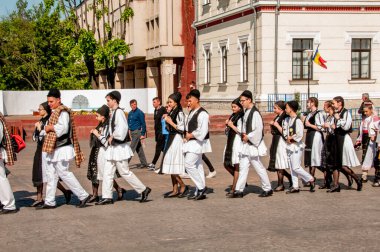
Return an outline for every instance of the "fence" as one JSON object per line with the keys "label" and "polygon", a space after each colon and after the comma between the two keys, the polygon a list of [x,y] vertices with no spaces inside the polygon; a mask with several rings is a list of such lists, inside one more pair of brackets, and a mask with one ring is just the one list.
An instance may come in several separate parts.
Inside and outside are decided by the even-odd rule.
{"label": "fence", "polygon": [[[286,101],[290,101],[295,99],[296,94],[268,94],[268,102],[267,106],[268,112],[273,112],[274,110],[274,103],[277,101],[282,100],[286,102]],[[306,107],[308,96],[308,94],[306,93],[299,93],[300,103],[300,108],[302,112],[305,112],[306,111]],[[310,93],[310,97],[317,97],[318,99],[318,93]]]}
{"label": "fence", "polygon": [[[351,113],[352,121],[352,127],[354,130],[359,129],[361,121],[362,115],[358,113],[359,108],[352,108],[347,110]],[[379,115],[380,111],[380,107],[375,107],[376,114]]]}

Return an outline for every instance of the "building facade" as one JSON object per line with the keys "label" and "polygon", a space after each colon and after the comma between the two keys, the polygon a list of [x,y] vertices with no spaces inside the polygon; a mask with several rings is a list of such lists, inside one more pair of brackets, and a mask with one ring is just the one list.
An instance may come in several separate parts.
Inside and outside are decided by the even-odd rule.
{"label": "building facade", "polygon": [[[103,3],[109,10],[110,14],[96,22],[93,16],[93,9],[94,0],[84,0],[76,9],[81,27],[86,27],[90,29],[94,26],[103,29],[104,23],[112,24],[113,34],[119,37],[125,31],[125,41],[130,47],[130,54],[121,56],[122,60],[119,64],[117,72],[115,88],[124,88],[128,89],[139,88],[157,88],[157,94],[165,100],[173,91],[179,91],[185,94],[190,90],[190,86],[195,82],[195,69],[194,65],[195,57],[195,32],[191,27],[194,20],[194,6],[192,0],[137,0],[129,1],[109,0],[99,1],[95,0],[98,5]],[[134,15],[124,27],[120,18],[127,4],[133,9]],[[99,74],[100,88],[107,88],[107,80],[105,75]]]}
{"label": "building facade", "polygon": [[[360,106],[361,93],[368,91],[373,98],[380,98],[380,92],[376,92],[380,80],[380,18],[380,1],[319,1],[289,0],[285,1],[247,0],[196,0],[195,26],[197,35],[197,84],[202,93],[203,103],[210,111],[227,111],[232,99],[236,98],[243,90],[248,89],[252,91],[259,106],[264,110],[270,110],[269,101],[275,97],[281,99],[286,94],[300,93],[305,98],[309,87],[311,95],[317,95],[322,101],[341,95],[351,101],[351,107]],[[327,61],[325,69],[311,62],[309,56],[313,56],[317,48],[321,56]]]}

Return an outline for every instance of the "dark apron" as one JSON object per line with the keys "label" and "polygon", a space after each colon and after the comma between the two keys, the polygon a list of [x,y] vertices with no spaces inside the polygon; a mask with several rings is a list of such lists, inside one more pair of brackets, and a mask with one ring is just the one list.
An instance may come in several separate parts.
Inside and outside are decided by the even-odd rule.
{"label": "dark apron", "polygon": [[277,171],[275,167],[276,159],[277,148],[280,140],[283,137],[280,135],[273,135],[272,140],[272,141],[270,149],[270,159],[268,167],[268,171],[275,172]]}
{"label": "dark apron", "polygon": [[361,164],[363,164],[363,162],[364,162],[368,147],[370,141],[370,137],[369,137],[368,133],[363,133],[362,138],[362,148],[363,152],[362,153],[362,157]]}

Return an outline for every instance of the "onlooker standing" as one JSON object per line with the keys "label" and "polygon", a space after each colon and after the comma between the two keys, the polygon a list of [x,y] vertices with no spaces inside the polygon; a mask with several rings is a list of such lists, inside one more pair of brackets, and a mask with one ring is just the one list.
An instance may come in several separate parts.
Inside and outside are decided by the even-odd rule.
{"label": "onlooker standing", "polygon": [[131,109],[132,109],[128,115],[128,121],[129,133],[131,140],[131,144],[130,146],[134,154],[137,151],[140,161],[141,164],[140,167],[141,168],[147,167],[147,163],[143,148],[141,142],[144,138],[145,140],[146,129],[145,116],[143,112],[138,108],[137,107],[137,102],[134,98],[130,102]]}
{"label": "onlooker standing", "polygon": [[164,149],[165,145],[165,138],[163,134],[162,133],[162,125],[161,120],[163,115],[167,113],[165,108],[161,104],[161,100],[159,97],[155,97],[154,99],[153,97],[153,107],[155,108],[154,113],[154,123],[155,137],[156,145],[155,150],[155,154],[151,164],[148,165],[148,169],[151,170],[155,170],[156,168],[155,166],[158,160],[161,153]]}
{"label": "onlooker standing", "polygon": [[363,93],[362,96],[362,102],[360,107],[358,111],[358,115],[359,113],[362,117],[363,120],[366,117],[364,113],[364,107],[366,102],[371,102],[369,98],[369,94],[367,93]]}

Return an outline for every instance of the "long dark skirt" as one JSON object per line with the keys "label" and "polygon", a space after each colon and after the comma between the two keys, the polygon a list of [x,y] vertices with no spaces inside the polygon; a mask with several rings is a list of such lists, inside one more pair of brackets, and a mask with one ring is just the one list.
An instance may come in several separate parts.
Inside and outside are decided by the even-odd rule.
{"label": "long dark skirt", "polygon": [[322,163],[321,165],[322,169],[329,170],[334,170],[338,168],[337,159],[337,145],[335,136],[331,134],[327,134],[326,137],[322,151]]}
{"label": "long dark skirt", "polygon": [[272,141],[270,149],[270,159],[268,167],[268,171],[274,172],[278,171],[277,170],[275,166],[276,160],[276,156],[278,144],[282,136],[280,135],[273,135],[272,140]]}
{"label": "long dark skirt", "polygon": [[93,147],[91,150],[89,158],[88,168],[87,177],[92,183],[93,184],[99,184],[97,177],[98,172],[97,161],[99,150],[101,148],[97,147]]}
{"label": "long dark skirt", "polygon": [[37,143],[37,148],[34,157],[33,168],[32,175],[32,179],[34,187],[37,187],[43,184],[42,167],[42,145],[38,144]]}
{"label": "long dark skirt", "polygon": [[363,133],[362,138],[362,157],[361,164],[363,164],[363,162],[364,162],[368,147],[370,141],[370,137],[369,137],[368,133]]}

